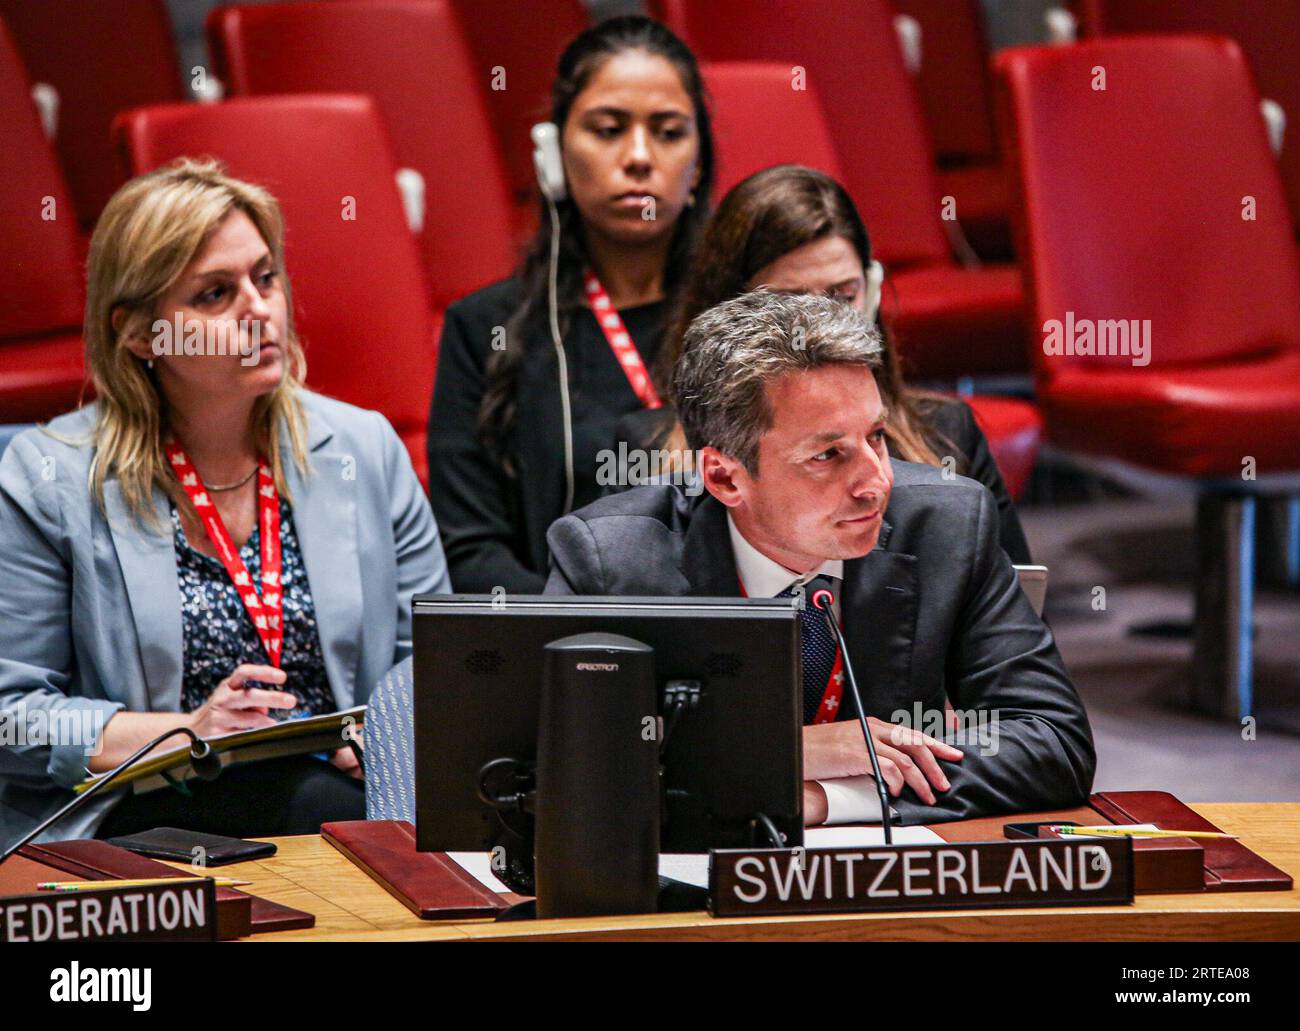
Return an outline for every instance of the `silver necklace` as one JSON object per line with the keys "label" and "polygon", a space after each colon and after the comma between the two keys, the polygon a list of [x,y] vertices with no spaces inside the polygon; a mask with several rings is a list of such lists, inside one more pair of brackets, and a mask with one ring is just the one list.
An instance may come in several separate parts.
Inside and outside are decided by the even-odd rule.
{"label": "silver necklace", "polygon": [[259,469],[256,465],[247,475],[237,482],[229,485],[211,485],[205,484],[204,487],[208,492],[223,492],[233,490],[243,486],[249,482]]}

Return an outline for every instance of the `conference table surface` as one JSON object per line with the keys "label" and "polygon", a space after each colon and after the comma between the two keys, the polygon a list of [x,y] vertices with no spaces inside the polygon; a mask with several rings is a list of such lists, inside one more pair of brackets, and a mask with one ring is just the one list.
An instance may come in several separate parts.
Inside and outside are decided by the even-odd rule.
{"label": "conference table surface", "polygon": [[[514,922],[421,920],[318,835],[269,839],[279,847],[274,857],[221,867],[215,874],[249,880],[248,892],[316,915],[315,928],[256,935],[246,941],[335,940],[903,940],[930,941],[1067,940],[1112,941],[1300,940],[1300,890],[1139,895],[1132,905],[1049,908],[1020,908],[752,917],[717,919],[702,911],[617,917]],[[1193,809],[1300,882],[1300,803],[1191,804]],[[1066,812],[934,825],[947,840],[988,840],[1002,837],[993,830],[1014,819],[1064,819]]]}

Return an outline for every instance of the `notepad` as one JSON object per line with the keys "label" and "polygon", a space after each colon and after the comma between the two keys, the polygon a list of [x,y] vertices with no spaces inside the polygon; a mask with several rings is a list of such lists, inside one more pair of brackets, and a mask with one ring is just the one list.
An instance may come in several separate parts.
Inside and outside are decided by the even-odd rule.
{"label": "notepad", "polygon": [[[349,744],[344,731],[363,724],[367,707],[363,705],[336,712],[283,721],[266,727],[205,738],[224,767],[266,759],[335,750]],[[190,779],[194,774],[189,763],[190,743],[178,735],[179,746],[143,760],[120,775],[109,790],[130,785],[138,793],[148,792]],[[74,788],[80,794],[109,775],[107,771],[92,776]]]}

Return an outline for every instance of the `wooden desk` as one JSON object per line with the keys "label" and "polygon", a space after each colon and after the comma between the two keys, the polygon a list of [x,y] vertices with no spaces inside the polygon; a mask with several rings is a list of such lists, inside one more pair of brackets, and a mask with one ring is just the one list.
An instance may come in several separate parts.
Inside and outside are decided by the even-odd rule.
{"label": "wooden desk", "polygon": [[[250,892],[317,915],[316,928],[255,936],[251,941],[288,940],[913,940],[932,941],[1057,940],[1154,940],[1158,941],[1253,940],[1300,940],[1300,888],[1285,892],[1207,893],[1139,896],[1132,906],[827,915],[716,920],[703,912],[509,923],[421,921],[317,835],[275,839],[280,851],[272,858],[220,868],[220,874],[252,880]],[[1198,804],[1194,809],[1300,881],[1300,803]]]}

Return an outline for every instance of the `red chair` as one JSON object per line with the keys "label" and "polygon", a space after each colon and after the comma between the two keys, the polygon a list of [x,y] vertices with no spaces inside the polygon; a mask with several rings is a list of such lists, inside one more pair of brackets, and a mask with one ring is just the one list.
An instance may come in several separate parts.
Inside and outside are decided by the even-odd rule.
{"label": "red chair", "polygon": [[971,409],[978,425],[988,441],[990,450],[1011,498],[1017,502],[1021,499],[1031,476],[1042,439],[1043,421],[1035,405],[1022,400],[985,395],[963,397]]}
{"label": "red chair", "polygon": [[1139,32],[1209,32],[1229,36],[1239,44],[1251,67],[1261,95],[1280,104],[1287,115],[1287,129],[1282,150],[1278,158],[1294,225],[1300,233],[1300,5],[1290,0],[1179,0],[1076,0],[1082,32],[1089,36]]}
{"label": "red chair", "polygon": [[[743,178],[765,168],[786,163],[804,164],[842,180],[842,174],[816,91],[810,86],[804,90],[792,90],[789,64],[769,62],[706,62],[700,67],[713,102],[713,119],[717,164],[718,199]],[[1036,459],[1043,423],[1032,403],[985,395],[966,398],[989,442],[991,451],[1013,499],[1023,494]]]}
{"label": "red chair", "polygon": [[84,379],[84,350],[80,333],[83,303],[77,218],[56,158],[44,134],[30,94],[31,85],[8,30],[0,20],[0,119],[6,127],[4,144],[0,151],[0,276],[0,424],[48,419],[76,405]]}
{"label": "red chair", "polygon": [[691,45],[700,57],[712,61],[756,59],[789,62],[820,95],[848,188],[871,230],[881,260],[890,272],[882,309],[895,335],[909,376],[931,379],[1026,370],[1020,277],[1014,266],[959,267],[953,259],[941,216],[940,196],[920,102],[900,56],[886,0],[820,0],[815,6],[789,0],[652,0],[650,8]]}
{"label": "red chair", "polygon": [[843,175],[817,93],[812,87],[798,91],[791,89],[790,67],[780,62],[703,62],[700,70],[713,104],[713,131],[716,157],[715,194],[719,200],[735,185],[757,171],[779,164],[802,164],[842,180]]}
{"label": "red chair", "polygon": [[[1038,393],[1051,441],[1086,455],[1193,481],[1200,490],[1202,546],[1217,574],[1200,576],[1195,700],[1198,706],[1249,714],[1251,558],[1255,496],[1295,490],[1300,464],[1300,276],[1284,194],[1258,110],[1258,97],[1239,47],[1222,37],[1130,36],[1060,48],[1024,48],[998,55],[1005,123],[1024,202],[1017,232],[1029,279],[1033,323],[1042,328],[1033,348]],[[1148,365],[1120,353],[1118,330],[1124,320],[1149,320]],[[1078,352],[1096,350],[1100,333],[1107,334],[1106,356]],[[1106,69],[1106,89],[1092,89],[1098,67]]]}
{"label": "red chair", "polygon": [[108,134],[115,113],[135,106],[179,101],[185,98],[165,0],[39,0],[0,0],[0,16],[9,24],[32,79],[52,85],[59,94],[58,123],[55,144],[84,232],[89,232],[107,200],[120,184]]}
{"label": "red chair", "polygon": [[[286,221],[286,268],[293,285],[297,328],[307,350],[309,386],[339,399],[384,413],[402,438],[423,481],[426,477],[425,434],[436,360],[435,319],[418,254],[395,183],[392,151],[374,103],[369,97],[344,95],[304,95],[288,97],[237,99],[214,105],[174,105],[140,109],[121,115],[113,129],[130,174],[144,173],[181,156],[215,156],[225,162],[231,174],[263,185],[279,199]],[[292,160],[286,160],[285,141],[292,141]]]}
{"label": "red chair", "polygon": [[921,28],[921,66],[916,80],[933,142],[941,194],[954,197],[959,221],[975,251],[987,258],[1009,260],[1011,249],[1007,185],[996,142],[988,45],[980,0],[892,0],[898,13],[913,18]]}
{"label": "red chair", "polygon": [[[513,203],[515,227],[521,238],[529,236],[535,226],[538,209],[530,126],[550,118],[551,88],[560,55],[571,40],[591,25],[581,0],[453,0],[452,6],[471,49],[478,82],[483,90],[505,162]],[[503,73],[505,89],[492,88],[492,83]]]}
{"label": "red chair", "polygon": [[398,166],[417,170],[424,183],[424,219],[418,238],[435,303],[439,308],[511,272],[514,261],[506,180],[483,100],[486,82],[481,85],[450,5],[442,0],[334,0],[323,2],[224,7],[213,10],[206,25],[215,64],[231,95],[343,92],[372,94],[389,130]]}

